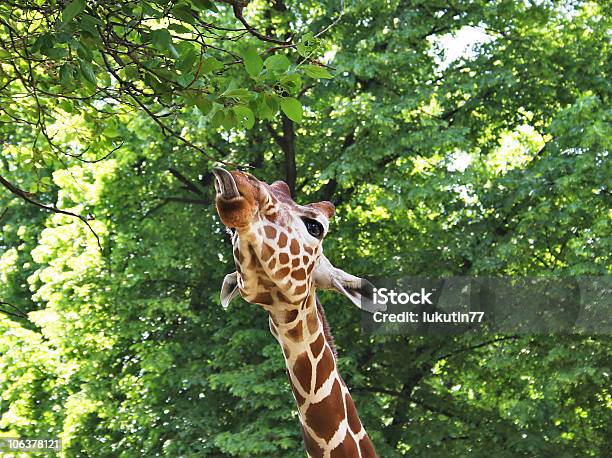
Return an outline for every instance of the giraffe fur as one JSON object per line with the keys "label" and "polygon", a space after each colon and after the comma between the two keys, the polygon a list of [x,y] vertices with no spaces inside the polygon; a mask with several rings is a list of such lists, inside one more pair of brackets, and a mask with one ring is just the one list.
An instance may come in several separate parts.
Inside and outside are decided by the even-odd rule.
{"label": "giraffe fur", "polygon": [[270,330],[282,349],[291,388],[296,402],[307,456],[314,458],[372,458],[376,456],[372,443],[360,420],[348,388],[338,371],[336,350],[322,306],[316,296],[317,288],[334,290],[346,295],[354,304],[367,309],[367,282],[332,266],[323,253],[323,239],[329,228],[329,221],[335,210],[331,202],[318,202],[306,205],[298,205],[291,196],[288,186],[280,181],[268,184],[245,172],[215,169],[216,207],[221,220],[232,232],[231,236],[236,272],[227,275],[222,288],[222,305],[226,308],[233,297],[239,295],[248,302],[260,305],[268,313]]}

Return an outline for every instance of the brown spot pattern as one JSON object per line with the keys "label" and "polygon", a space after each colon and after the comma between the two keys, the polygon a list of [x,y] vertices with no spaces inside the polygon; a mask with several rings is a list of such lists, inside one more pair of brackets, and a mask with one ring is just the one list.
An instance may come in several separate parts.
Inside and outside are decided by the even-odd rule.
{"label": "brown spot pattern", "polygon": [[301,341],[303,337],[303,329],[302,324],[303,323],[299,322],[293,328],[287,331],[287,335],[293,342]]}
{"label": "brown spot pattern", "polygon": [[303,294],[306,290],[307,287],[306,284],[302,284],[298,286],[297,286],[295,290],[295,294]]}
{"label": "brown spot pattern", "polygon": [[340,385],[336,379],[333,385],[330,395],[321,400],[320,402],[310,405],[305,414],[306,423],[310,426],[317,436],[329,442],[338,428],[343,418],[342,399],[342,395]]}
{"label": "brown spot pattern", "polygon": [[281,279],[285,277],[289,274],[290,270],[290,268],[289,267],[285,267],[281,269],[274,273],[274,278],[279,279]]}
{"label": "brown spot pattern", "polygon": [[265,236],[269,239],[274,240],[276,237],[276,230],[274,227],[266,225],[264,228]]}
{"label": "brown spot pattern", "polygon": [[280,253],[278,258],[280,264],[287,264],[289,261],[289,257],[287,253]]}
{"label": "brown spot pattern", "polygon": [[372,443],[369,437],[367,435],[363,437],[359,443],[359,447],[361,452],[361,457],[364,458],[377,458],[377,456]]}
{"label": "brown spot pattern", "polygon": [[357,444],[356,442],[350,434],[347,434],[345,438],[335,449],[330,452],[330,458],[351,458],[359,456]]}
{"label": "brown spot pattern", "polygon": [[318,444],[302,426],[303,439],[306,449],[309,455],[313,458],[323,458],[324,454],[323,450],[322,450]]}
{"label": "brown spot pattern", "polygon": [[251,269],[257,269],[258,265],[257,256],[254,249],[250,246],[249,247],[249,266],[247,266]]}
{"label": "brown spot pattern", "polygon": [[319,335],[315,341],[310,344],[311,351],[315,359],[316,358],[317,358],[323,348],[324,343],[325,341],[323,335],[324,334],[319,334]]}
{"label": "brown spot pattern", "polygon": [[290,245],[290,250],[291,254],[295,255],[299,254],[300,249],[299,246],[297,239],[292,239]]}
{"label": "brown spot pattern", "polygon": [[353,400],[348,392],[345,396],[346,409],[347,415],[347,420],[350,428],[353,433],[357,434],[361,429],[361,425]]}
{"label": "brown spot pattern", "polygon": [[297,379],[299,383],[305,392],[310,392],[310,386],[312,374],[312,366],[309,358],[307,352],[303,352],[297,356],[296,360],[293,367],[293,373]]}
{"label": "brown spot pattern", "polygon": [[295,270],[291,273],[291,275],[294,279],[302,281],[305,280],[306,276],[306,272],[303,268],[299,268],[301,269]]}
{"label": "brown spot pattern", "polygon": [[278,216],[278,214],[276,213],[270,213],[265,215],[266,219],[271,222],[275,222],[277,220]]}
{"label": "brown spot pattern", "polygon": [[290,377],[290,383],[292,391],[295,397],[296,401],[298,405],[299,406],[303,405],[305,401],[305,398],[301,396],[297,389],[295,387]]}
{"label": "brown spot pattern", "polygon": [[273,299],[270,293],[268,292],[262,292],[257,294],[257,295],[253,300],[253,302],[259,304],[270,305],[273,303]]}
{"label": "brown spot pattern", "polygon": [[273,252],[273,248],[269,245],[265,243],[263,243],[261,257],[264,262],[267,262],[270,257],[272,256]]}
{"label": "brown spot pattern", "polygon": [[318,329],[318,325],[317,312],[316,311],[313,307],[309,312],[306,320],[308,329],[310,333],[310,334],[314,334],[317,330]]}
{"label": "brown spot pattern", "polygon": [[[330,376],[334,368],[334,361],[333,356],[328,346],[324,346],[324,353],[321,359],[317,364],[316,371],[315,392],[319,390],[324,383]],[[335,383],[336,384],[338,383],[337,379]]]}
{"label": "brown spot pattern", "polygon": [[285,323],[289,323],[293,321],[297,318],[298,312],[298,310],[291,310],[286,312],[284,317],[285,321]]}

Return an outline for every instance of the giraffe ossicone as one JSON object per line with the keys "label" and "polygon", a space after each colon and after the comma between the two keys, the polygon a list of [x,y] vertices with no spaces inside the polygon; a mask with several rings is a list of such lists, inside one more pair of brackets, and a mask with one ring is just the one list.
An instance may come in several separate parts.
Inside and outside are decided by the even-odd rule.
{"label": "giraffe ossicone", "polygon": [[225,276],[221,292],[221,304],[225,309],[234,297],[241,295],[247,302],[260,305],[268,312],[270,330],[280,344],[285,360],[290,383],[297,405],[306,452],[311,458],[371,458],[376,456],[372,443],[362,425],[347,387],[337,369],[335,349],[323,309],[316,297],[316,288],[334,290],[346,296],[357,306],[368,311],[381,310],[372,301],[373,287],[368,281],[347,273],[333,266],[322,253],[322,242],[329,228],[329,220],[335,212],[334,204],[326,201],[300,206],[292,198],[288,186],[281,180],[268,185],[248,173],[215,168],[216,208],[222,222],[232,231],[231,235],[236,271]]}

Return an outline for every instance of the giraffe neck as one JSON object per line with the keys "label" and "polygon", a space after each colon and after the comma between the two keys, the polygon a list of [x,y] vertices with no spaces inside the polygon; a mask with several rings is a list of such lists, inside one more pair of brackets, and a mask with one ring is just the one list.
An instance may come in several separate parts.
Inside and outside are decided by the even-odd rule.
{"label": "giraffe neck", "polygon": [[362,425],[347,387],[338,371],[335,353],[330,337],[326,335],[326,323],[322,308],[319,307],[313,290],[298,311],[296,319],[288,323],[284,323],[285,313],[279,319],[273,314],[274,307],[269,307],[271,331],[282,347],[291,386],[297,405],[306,449],[309,457],[333,458],[338,457],[354,457],[369,458],[376,457],[371,441]]}

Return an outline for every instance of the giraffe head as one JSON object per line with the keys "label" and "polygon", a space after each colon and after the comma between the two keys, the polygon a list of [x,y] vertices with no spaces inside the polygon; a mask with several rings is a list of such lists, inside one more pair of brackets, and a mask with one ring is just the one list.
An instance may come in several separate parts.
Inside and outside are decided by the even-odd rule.
{"label": "giraffe head", "polygon": [[345,295],[358,306],[367,310],[374,307],[371,301],[372,285],[368,282],[334,267],[323,254],[322,242],[329,228],[329,221],[335,213],[334,205],[327,201],[299,205],[292,199],[288,185],[280,180],[270,184],[260,181],[249,173],[215,168],[216,208],[222,222],[232,233],[233,252],[237,271],[225,277],[220,300],[225,308],[238,293],[248,302],[260,304],[267,308],[280,303],[289,307],[301,304],[314,288],[335,290]]}

